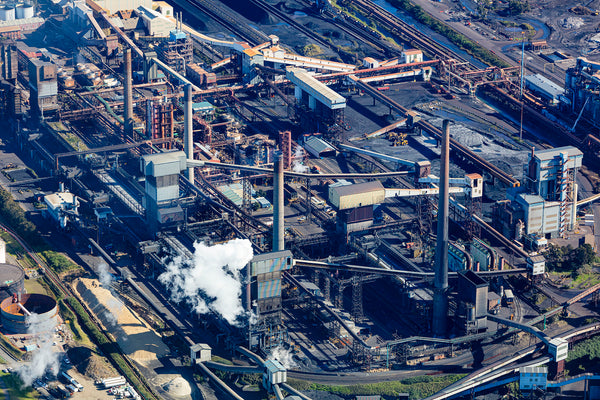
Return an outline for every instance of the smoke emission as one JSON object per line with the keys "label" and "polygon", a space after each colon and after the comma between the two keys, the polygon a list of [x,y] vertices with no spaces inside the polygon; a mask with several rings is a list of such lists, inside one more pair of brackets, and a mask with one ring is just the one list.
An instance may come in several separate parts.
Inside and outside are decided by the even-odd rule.
{"label": "smoke emission", "polygon": [[98,265],[97,270],[98,278],[100,282],[103,287],[111,292],[113,298],[108,300],[106,304],[108,310],[104,314],[105,320],[112,325],[115,326],[117,322],[119,314],[122,312],[124,305],[119,299],[117,294],[111,285],[114,279],[113,275],[109,271],[109,266],[103,262]]}
{"label": "smoke emission", "polygon": [[293,355],[291,351],[282,347],[283,346],[279,346],[271,350],[267,358],[271,360],[276,360],[280,362],[286,369],[290,369],[297,366],[296,362],[293,359]]}
{"label": "smoke emission", "polygon": [[293,163],[292,168],[294,172],[303,173],[307,173],[309,170],[309,168],[303,164],[302,160],[304,156],[304,151],[302,147],[301,146],[297,146],[295,150],[295,153],[293,157]]}
{"label": "smoke emission", "polygon": [[244,315],[241,299],[242,278],[239,271],[253,258],[253,251],[250,240],[244,239],[235,239],[226,243],[213,246],[208,246],[201,242],[195,242],[193,258],[186,260],[181,257],[177,257],[168,264],[165,271],[158,278],[171,292],[171,298],[177,302],[185,301],[191,305],[197,313],[202,314],[211,311],[217,313],[231,325],[238,326],[238,317]]}
{"label": "smoke emission", "polygon": [[32,313],[28,318],[29,327],[27,333],[34,336],[38,349],[34,351],[30,362],[21,366],[18,370],[18,373],[25,386],[31,386],[34,380],[43,377],[47,372],[55,377],[59,370],[59,363],[58,354],[53,351],[52,338],[54,327],[53,325],[49,325],[48,321],[42,321],[38,314]]}

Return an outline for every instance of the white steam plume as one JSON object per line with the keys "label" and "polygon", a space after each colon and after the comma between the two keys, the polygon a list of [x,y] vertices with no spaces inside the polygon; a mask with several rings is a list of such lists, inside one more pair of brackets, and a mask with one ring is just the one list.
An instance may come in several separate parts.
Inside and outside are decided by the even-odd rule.
{"label": "white steam plume", "polygon": [[280,362],[286,369],[290,369],[297,366],[296,362],[293,359],[293,355],[291,351],[286,349],[281,346],[278,346],[270,351],[267,358],[271,360],[276,360]]}
{"label": "white steam plume", "polygon": [[58,354],[53,351],[52,337],[52,333],[54,329],[54,323],[47,320],[41,320],[38,314],[33,313],[27,317],[29,325],[27,333],[32,335],[38,347],[34,352],[30,362],[21,366],[17,371],[25,386],[31,386],[34,380],[42,377],[48,372],[55,376],[59,370],[59,363]]}
{"label": "white steam plume", "polygon": [[113,280],[113,276],[111,275],[109,271],[108,266],[105,262],[102,262],[98,265],[97,270],[98,278],[102,286],[109,290]]}
{"label": "white steam plume", "polygon": [[221,316],[230,324],[236,326],[238,317],[244,314],[241,298],[242,277],[240,277],[240,271],[253,258],[253,249],[250,241],[246,239],[235,239],[225,243],[209,247],[199,241],[194,244],[195,251],[191,260],[185,260],[178,256],[168,264],[165,271],[158,278],[171,292],[171,298],[177,302],[184,300],[192,306],[197,313],[202,314],[212,311],[217,313]]}
{"label": "white steam plume", "polygon": [[123,309],[124,305],[119,299],[117,294],[112,287],[112,283],[114,279],[113,275],[109,272],[109,268],[107,264],[102,262],[98,265],[97,270],[98,278],[102,286],[106,289],[110,291],[114,298],[110,298],[106,303],[107,310],[104,314],[105,320],[112,325],[115,326],[117,322],[119,316]]}
{"label": "white steam plume", "polygon": [[295,153],[293,157],[293,161],[292,168],[294,172],[303,173],[309,172],[309,168],[303,164],[302,160],[304,156],[304,151],[302,147],[301,146],[297,146],[295,150]]}

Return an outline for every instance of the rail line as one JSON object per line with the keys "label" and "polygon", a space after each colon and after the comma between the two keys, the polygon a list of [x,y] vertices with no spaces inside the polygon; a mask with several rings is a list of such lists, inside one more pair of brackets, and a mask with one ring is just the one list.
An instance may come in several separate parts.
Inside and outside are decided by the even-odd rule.
{"label": "rail line", "polygon": [[453,59],[458,61],[467,63],[472,69],[479,69],[462,56],[430,39],[417,29],[383,8],[367,0],[353,0],[351,4],[364,12],[364,13],[378,22],[391,32],[403,38],[411,45],[422,50],[430,56],[434,58],[439,58],[443,60]]}
{"label": "rail line", "polygon": [[236,34],[244,41],[253,46],[266,42],[268,39],[265,35],[230,16],[231,10],[224,10],[222,5],[218,5],[219,1],[196,0],[174,0],[175,3],[179,5],[187,11],[190,11],[186,5],[191,5],[227,29]]}
{"label": "rail line", "polygon": [[308,37],[314,40],[323,46],[330,49],[335,49],[333,45],[325,40],[319,35],[289,17],[284,13],[279,10],[275,7],[262,0],[250,0],[248,1],[264,11],[277,17],[282,21],[287,23]]}

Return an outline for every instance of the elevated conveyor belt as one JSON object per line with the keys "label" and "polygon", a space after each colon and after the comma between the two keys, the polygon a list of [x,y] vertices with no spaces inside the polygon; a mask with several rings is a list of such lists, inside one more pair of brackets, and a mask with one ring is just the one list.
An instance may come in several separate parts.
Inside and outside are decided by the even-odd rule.
{"label": "elevated conveyor belt", "polygon": [[[318,269],[341,270],[358,273],[376,274],[429,280],[433,280],[434,276],[433,272],[406,271],[392,270],[363,266],[329,263],[317,261],[302,260],[294,259],[294,265],[301,267]],[[527,268],[516,268],[516,269],[493,271],[481,271],[475,273],[482,278],[487,278],[525,273],[527,272]],[[451,278],[456,278],[459,273],[450,271],[448,276]]]}

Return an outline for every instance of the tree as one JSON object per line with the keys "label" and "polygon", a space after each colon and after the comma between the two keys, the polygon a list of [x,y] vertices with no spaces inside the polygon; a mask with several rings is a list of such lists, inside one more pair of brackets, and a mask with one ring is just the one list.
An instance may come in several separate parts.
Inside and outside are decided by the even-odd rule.
{"label": "tree", "polygon": [[519,0],[509,0],[509,5],[508,7],[510,15],[519,15],[526,12],[530,11],[530,6],[527,0],[523,1]]}
{"label": "tree", "polygon": [[570,254],[570,257],[574,267],[577,268],[593,263],[596,259],[596,256],[594,250],[591,245],[586,243],[573,250]]}

